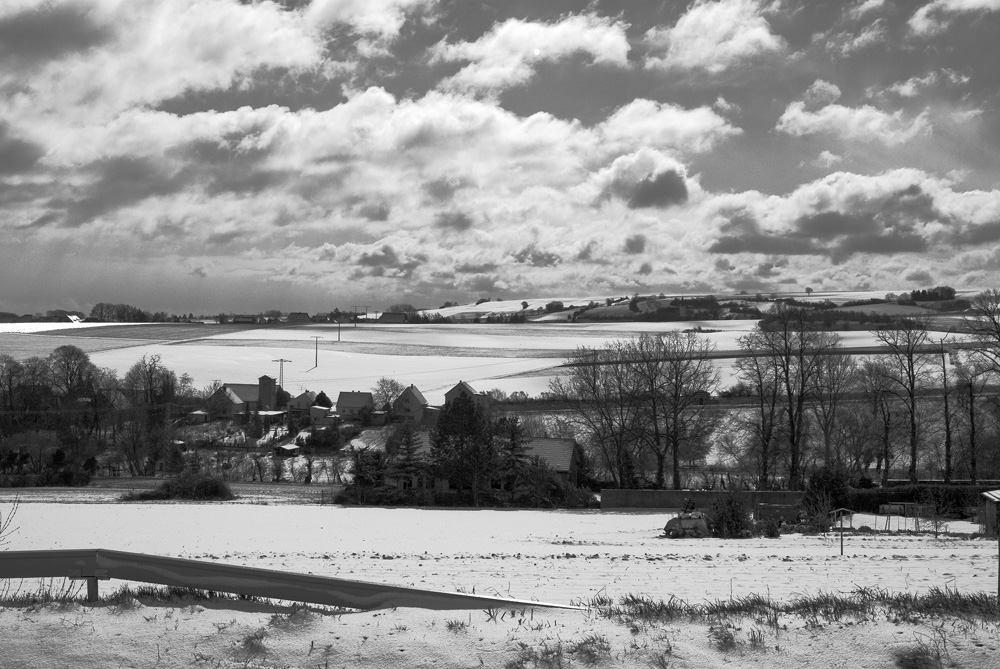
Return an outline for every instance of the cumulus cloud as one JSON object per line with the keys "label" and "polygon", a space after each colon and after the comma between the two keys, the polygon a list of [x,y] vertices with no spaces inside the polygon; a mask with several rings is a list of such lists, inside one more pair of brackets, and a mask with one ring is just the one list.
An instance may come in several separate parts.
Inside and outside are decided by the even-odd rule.
{"label": "cumulus cloud", "polygon": [[919,8],[909,20],[908,25],[913,32],[921,36],[929,36],[947,29],[957,15],[968,14],[979,14],[1000,11],[1000,0],[933,0],[932,2]]}
{"label": "cumulus cloud", "polygon": [[685,109],[669,103],[661,103],[639,98],[616,110],[598,129],[603,137],[616,144],[630,147],[647,146],[666,149],[670,148],[694,152],[709,151],[722,140],[740,134],[741,130],[735,127],[708,107]]}
{"label": "cumulus cloud", "polygon": [[795,136],[822,134],[834,135],[848,141],[879,142],[889,146],[895,146],[911,140],[930,131],[931,125],[926,111],[911,119],[907,119],[902,110],[887,113],[868,105],[856,108],[835,104],[829,104],[815,111],[807,111],[805,101],[794,101],[788,105],[778,122],[776,130]]}
{"label": "cumulus cloud", "polygon": [[590,56],[594,64],[627,67],[629,47],[624,25],[612,20],[588,14],[567,16],[555,23],[544,23],[510,19],[498,25],[474,42],[440,43],[433,48],[433,60],[440,62],[468,62],[459,72],[444,82],[446,88],[484,90],[497,90],[523,84],[534,76],[534,65],[544,61],[558,61],[579,53]]}
{"label": "cumulus cloud", "polygon": [[625,202],[628,208],[633,209],[654,207],[665,208],[688,201],[689,193],[685,166],[661,152],[645,149],[635,153],[617,158],[610,166],[601,170],[592,176],[588,184],[590,188],[596,190],[595,202],[601,202],[614,198]]}
{"label": "cumulus cloud", "polygon": [[315,0],[308,6],[307,15],[309,22],[317,26],[326,27],[336,24],[346,24],[361,34],[375,34],[384,38],[397,36],[408,14],[417,10],[433,6],[437,0]]}
{"label": "cumulus cloud", "polygon": [[73,4],[49,5],[43,10],[27,9],[0,18],[0,31],[16,32],[20,28],[37,37],[29,47],[23,37],[0,41],[22,58],[31,58],[40,65],[30,70],[0,69],[0,84],[23,85],[25,74],[30,73],[32,95],[17,100],[15,114],[54,116],[74,126],[92,120],[106,120],[135,105],[153,105],[190,90],[205,90],[229,87],[236,79],[262,67],[298,69],[315,67],[322,61],[323,47],[318,33],[310,28],[301,11],[286,11],[273,2],[242,4],[220,0],[160,0],[156,2],[103,3],[96,0],[82,0]]}
{"label": "cumulus cloud", "polygon": [[[948,181],[932,177],[918,170],[900,169],[873,176],[836,173],[800,187],[782,199],[744,195],[742,207],[734,207],[732,202],[721,202],[717,212],[718,233],[707,245],[711,253],[731,254],[748,253],[826,256],[837,264],[859,254],[888,255],[929,251],[932,246],[989,243],[1000,230],[990,214],[1000,211],[1000,191],[956,192]],[[982,216],[984,206],[990,211]]]}
{"label": "cumulus cloud", "polygon": [[714,75],[741,65],[757,57],[784,52],[786,46],[784,40],[772,32],[770,25],[762,14],[760,3],[754,0],[721,0],[717,2],[697,0],[674,26],[651,28],[644,37],[651,52],[645,63],[647,68],[656,69],[702,70]]}

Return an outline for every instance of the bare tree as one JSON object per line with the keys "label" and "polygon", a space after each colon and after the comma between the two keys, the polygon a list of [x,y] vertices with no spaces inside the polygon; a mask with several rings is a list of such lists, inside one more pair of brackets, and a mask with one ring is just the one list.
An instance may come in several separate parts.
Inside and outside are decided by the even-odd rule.
{"label": "bare tree", "polygon": [[625,488],[634,486],[640,456],[639,427],[639,406],[635,399],[639,387],[634,368],[626,359],[626,342],[613,341],[598,349],[579,347],[568,362],[568,375],[552,380],[549,391],[566,403],[574,421],[588,435],[616,486]]}
{"label": "bare tree", "polygon": [[885,378],[889,379],[892,392],[904,403],[909,427],[909,447],[910,455],[909,478],[912,483],[917,483],[918,445],[918,406],[931,369],[931,363],[925,351],[930,342],[925,323],[917,319],[908,318],[900,320],[896,327],[874,330],[875,337],[888,351],[880,357],[887,362],[884,368]]}
{"label": "bare tree", "polygon": [[975,296],[971,302],[971,316],[964,321],[965,327],[979,344],[975,351],[986,363],[996,371],[1000,372],[1000,290],[990,289]]}
{"label": "bare tree", "polygon": [[986,386],[990,378],[996,376],[993,368],[982,358],[975,356],[956,365],[956,398],[961,417],[960,424],[964,424],[965,438],[967,446],[968,470],[971,483],[976,484],[978,476],[979,425],[981,420],[979,406]]}
{"label": "bare tree", "polygon": [[757,487],[762,490],[770,488],[775,474],[773,470],[780,430],[779,419],[780,384],[776,360],[766,352],[755,347],[752,335],[745,335],[738,340],[744,354],[734,362],[738,377],[752,400],[753,410],[746,412],[735,412],[735,419],[750,442],[748,450],[756,456],[751,459],[756,463]]}
{"label": "bare tree", "polygon": [[817,391],[810,408],[823,439],[823,464],[828,467],[835,464],[839,467],[845,467],[842,439],[835,439],[838,429],[844,403],[847,397],[858,389],[858,368],[853,356],[832,353],[818,358],[817,365],[816,383]]}
{"label": "bare tree", "polygon": [[392,403],[406,388],[402,383],[394,379],[387,377],[380,377],[372,389],[373,400],[376,408],[380,409],[387,404],[391,405]]}
{"label": "bare tree", "polygon": [[862,366],[861,383],[867,406],[872,418],[872,424],[877,434],[876,439],[879,447],[876,456],[876,475],[880,474],[881,485],[887,485],[890,466],[894,458],[892,451],[893,436],[899,423],[899,416],[895,408],[897,401],[890,375],[890,371],[887,361],[881,359],[865,360]]}
{"label": "bare tree", "polygon": [[799,489],[802,483],[802,459],[806,444],[806,411],[818,391],[819,363],[822,357],[835,351],[839,345],[839,337],[833,333],[814,330],[807,318],[808,310],[778,303],[766,329],[759,324],[752,332],[739,340],[744,352],[753,351],[772,358],[779,390],[783,427],[789,450],[789,489]]}
{"label": "bare tree", "polygon": [[666,456],[671,455],[673,489],[681,489],[680,458],[684,446],[702,442],[715,427],[714,416],[706,411],[706,399],[718,388],[719,374],[710,358],[714,345],[711,341],[694,333],[671,332],[655,335],[644,334],[627,345],[625,353],[628,360],[635,368],[635,377],[640,385],[637,399],[644,428],[642,432],[644,442],[656,460],[656,483],[658,488],[664,488]]}

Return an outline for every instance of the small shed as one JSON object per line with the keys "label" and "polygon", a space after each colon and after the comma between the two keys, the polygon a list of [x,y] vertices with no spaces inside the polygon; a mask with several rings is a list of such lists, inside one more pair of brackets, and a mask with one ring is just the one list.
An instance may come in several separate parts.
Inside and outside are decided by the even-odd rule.
{"label": "small shed", "polygon": [[298,455],[300,451],[300,446],[290,443],[288,444],[281,444],[274,447],[274,455],[277,457],[293,457]]}
{"label": "small shed", "polygon": [[979,518],[984,536],[1000,538],[1000,525],[998,525],[998,507],[1000,507],[1000,489],[981,493],[983,499],[980,505],[980,511]]}
{"label": "small shed", "polygon": [[[982,497],[986,500],[980,515],[980,520],[985,536],[996,536],[998,540],[998,560],[1000,560],[1000,524],[998,524],[998,509],[1000,509],[1000,489],[991,491],[983,492]],[[997,595],[999,601],[1000,599],[1000,561],[998,561],[997,588]]]}

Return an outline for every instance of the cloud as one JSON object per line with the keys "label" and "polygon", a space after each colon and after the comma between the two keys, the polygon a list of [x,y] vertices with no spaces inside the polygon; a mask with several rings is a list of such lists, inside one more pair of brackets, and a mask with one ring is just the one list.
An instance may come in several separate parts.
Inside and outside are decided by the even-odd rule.
{"label": "cloud", "polygon": [[807,90],[805,95],[804,102],[808,105],[822,106],[832,103],[841,97],[841,92],[840,88],[829,82],[822,80],[816,80]]}
{"label": "cloud", "polygon": [[814,112],[806,111],[804,101],[796,101],[789,104],[779,120],[776,129],[794,136],[825,134],[833,135],[849,141],[866,142],[880,142],[888,146],[898,145],[930,132],[931,125],[926,111],[911,120],[905,119],[902,109],[890,114],[867,105],[857,108],[848,107],[837,104],[830,104]]}
{"label": "cloud", "polygon": [[640,254],[645,251],[647,240],[646,236],[642,234],[636,234],[626,238],[623,248],[624,252],[633,255]]}
{"label": "cloud", "polygon": [[511,256],[514,262],[522,264],[527,264],[536,267],[549,267],[554,266],[561,262],[561,257],[557,254],[540,250],[532,244],[517,251]]}
{"label": "cloud", "polygon": [[647,262],[643,262],[640,266],[637,271],[638,274],[644,276],[652,274],[653,270],[651,263]]}
{"label": "cloud", "polygon": [[672,28],[658,27],[650,29],[644,37],[650,53],[646,61],[646,68],[658,69],[702,70],[714,75],[743,65],[756,58],[783,52],[786,48],[784,40],[773,33],[767,20],[762,16],[760,4],[754,0],[721,0],[717,2],[697,0]]}
{"label": "cloud", "polygon": [[647,146],[655,148],[674,149],[699,153],[712,150],[721,141],[740,134],[741,130],[735,127],[708,107],[685,109],[669,103],[662,103],[639,98],[618,109],[597,128],[605,140],[629,147]]}
{"label": "cloud", "polygon": [[684,203],[687,199],[688,193],[684,177],[676,171],[669,170],[658,174],[651,174],[635,183],[626,205],[631,209],[655,207],[664,208],[676,204]]}
{"label": "cloud", "polygon": [[309,6],[306,16],[309,22],[317,26],[326,27],[336,24],[346,24],[359,33],[374,34],[384,38],[397,37],[409,13],[432,7],[437,0],[314,0]]}
{"label": "cloud", "polygon": [[364,204],[358,209],[358,213],[367,220],[375,222],[383,222],[388,220],[392,210],[391,205],[385,202],[377,202]]}
{"label": "cloud", "polygon": [[87,7],[85,3],[48,4],[33,7],[13,8],[12,12],[0,17],[0,59],[19,64],[23,67],[58,59],[67,55],[107,44],[114,38],[115,33],[110,24],[105,23],[97,16],[101,13],[95,6]]}
{"label": "cloud", "polygon": [[685,203],[688,199],[689,193],[685,167],[667,155],[651,150],[644,149],[635,153],[617,158],[610,166],[593,175],[589,181],[589,186],[597,190],[595,202],[601,202],[614,198],[624,201],[629,209],[656,207],[663,208]]}
{"label": "cloud", "polygon": [[457,191],[469,185],[464,179],[455,177],[442,177],[424,183],[422,187],[425,193],[433,200],[439,202],[446,202],[451,201]]}
{"label": "cloud", "polygon": [[708,252],[728,254],[746,253],[825,256],[836,264],[858,255],[889,255],[927,252],[935,245],[957,243],[961,235],[971,236],[978,227],[963,220],[962,212],[983,206],[991,198],[984,193],[970,201],[970,195],[953,192],[948,183],[915,170],[894,170],[876,176],[836,173],[802,186],[783,198],[744,198],[749,205],[734,209],[731,204],[719,210],[718,235],[708,243]]}
{"label": "cloud", "polygon": [[534,76],[534,66],[539,62],[558,61],[579,53],[589,54],[594,64],[627,68],[629,47],[624,25],[615,21],[590,14],[565,16],[556,23],[540,23],[511,18],[495,26],[475,42],[439,43],[432,49],[432,62],[469,62],[459,72],[443,82],[443,87],[467,90],[498,90],[524,84]]}
{"label": "cloud", "polygon": [[905,274],[904,278],[908,281],[925,286],[929,286],[933,285],[934,281],[933,275],[926,270],[915,269]]}
{"label": "cloud", "polygon": [[469,215],[463,212],[455,211],[453,212],[441,212],[435,215],[434,220],[435,226],[441,229],[458,231],[460,232],[468,230],[473,226],[473,220]]}
{"label": "cloud", "polygon": [[30,170],[44,154],[44,149],[39,145],[12,135],[10,131],[10,126],[0,121],[0,174],[18,174]]}
{"label": "cloud", "polygon": [[921,36],[930,36],[943,31],[947,29],[955,16],[965,14],[979,14],[1000,11],[1000,0],[933,0],[932,2],[919,8],[909,20],[908,25],[913,32]]}
{"label": "cloud", "polygon": [[[46,9],[5,17],[8,32],[13,32],[10,22],[22,22],[29,35],[38,35],[38,44],[30,47],[26,38],[18,38],[8,48],[35,59],[37,66],[31,70],[31,96],[18,98],[12,112],[23,117],[41,116],[59,119],[71,127],[106,121],[135,105],[152,105],[189,91],[224,89],[259,68],[286,68],[292,71],[319,66],[325,51],[318,32],[307,24],[302,11],[286,11],[273,2],[243,4],[221,0],[160,0],[156,2],[101,3],[84,0],[68,5],[51,5]],[[0,69],[0,86],[22,81],[25,72],[15,69]],[[52,13],[53,25],[45,24],[46,12]],[[78,16],[80,24],[71,25]]]}

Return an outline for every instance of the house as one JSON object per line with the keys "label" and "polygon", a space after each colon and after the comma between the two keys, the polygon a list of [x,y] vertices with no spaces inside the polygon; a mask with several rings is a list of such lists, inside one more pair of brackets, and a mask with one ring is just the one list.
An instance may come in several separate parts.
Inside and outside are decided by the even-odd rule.
{"label": "house", "polygon": [[308,408],[308,413],[310,424],[315,427],[326,427],[333,426],[339,423],[340,418],[336,412],[332,409],[321,405],[314,405]]}
{"label": "house", "polygon": [[237,315],[232,318],[231,321],[232,324],[258,324],[258,317],[251,315]]}
{"label": "house", "polygon": [[371,392],[352,391],[341,391],[336,404],[336,411],[343,419],[359,419],[363,413],[370,413],[375,410],[375,406],[373,396]]}
{"label": "house", "polygon": [[445,393],[445,405],[449,404],[460,396],[464,395],[468,396],[481,411],[486,411],[489,407],[489,397],[484,393],[479,393],[466,382],[462,381]]}
{"label": "house", "polygon": [[306,390],[296,397],[289,400],[287,407],[288,411],[294,416],[298,417],[304,415],[308,415],[311,407],[316,404],[317,392]]}
{"label": "house", "polygon": [[402,421],[409,421],[419,423],[423,422],[428,406],[428,402],[422,394],[414,385],[410,385],[392,402],[392,412],[395,419]]}
{"label": "house", "polygon": [[285,320],[286,324],[310,324],[312,321],[308,313],[302,312],[291,312]]}
{"label": "house", "polygon": [[209,411],[214,415],[235,418],[250,412],[269,411],[275,409],[277,386],[275,378],[264,375],[258,378],[258,384],[224,383],[208,400]]}
{"label": "house", "polygon": [[583,452],[581,447],[574,439],[560,438],[548,438],[537,437],[527,439],[524,444],[529,457],[536,456],[553,470],[554,475],[559,481],[574,486],[578,486],[578,478],[583,466]]}
{"label": "house", "polygon": [[384,324],[404,324],[408,323],[408,314],[400,312],[383,312],[378,319],[378,322]]}

